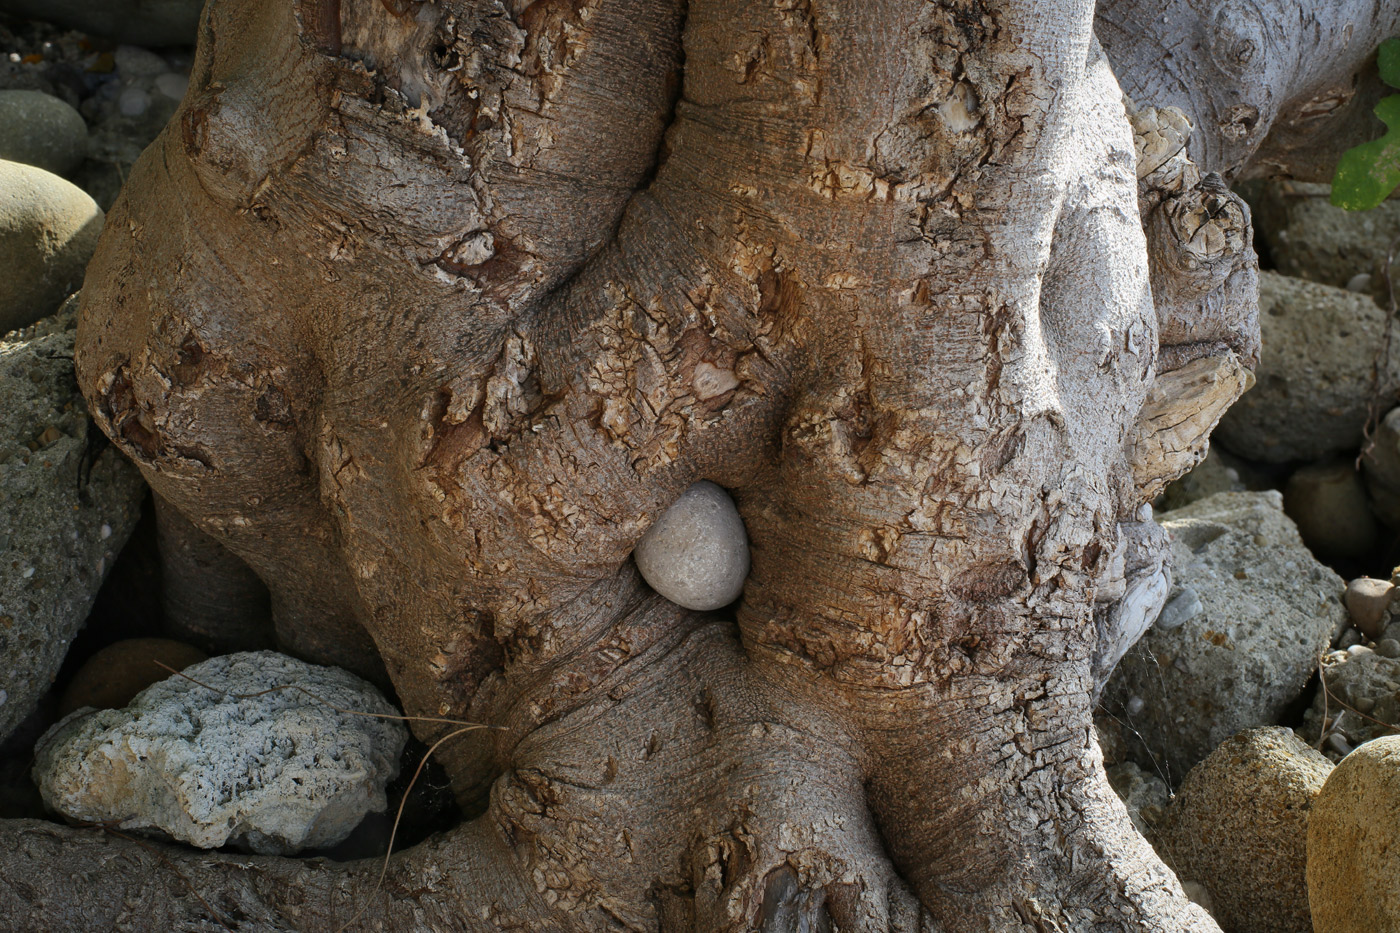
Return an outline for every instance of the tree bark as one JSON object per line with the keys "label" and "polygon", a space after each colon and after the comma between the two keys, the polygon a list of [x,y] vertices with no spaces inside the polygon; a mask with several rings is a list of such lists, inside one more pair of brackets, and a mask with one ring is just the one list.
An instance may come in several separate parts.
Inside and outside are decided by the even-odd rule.
{"label": "tree bark", "polygon": [[[206,10],[190,94],[113,209],[84,291],[77,368],[95,418],[166,500],[268,584],[278,643],[296,655],[388,677],[408,713],[495,725],[443,746],[456,793],[480,817],[394,858],[384,889],[373,890],[377,866],[200,854],[31,822],[0,827],[0,916],[29,918],[32,929],[212,929],[209,906],[232,928],[335,930],[351,918],[363,929],[1214,931],[1136,832],[1107,784],[1090,724],[1091,696],[1166,590],[1162,546],[1142,505],[1202,456],[1213,423],[1248,382],[1258,347],[1248,209],[1185,154],[1189,126],[1140,92],[1128,112],[1084,0],[556,0],[480,2],[214,0]],[[650,593],[628,560],[633,543],[689,484],[709,478],[734,493],[752,544],[752,570],[735,614],[692,614]],[[447,727],[416,726],[427,743]]]}

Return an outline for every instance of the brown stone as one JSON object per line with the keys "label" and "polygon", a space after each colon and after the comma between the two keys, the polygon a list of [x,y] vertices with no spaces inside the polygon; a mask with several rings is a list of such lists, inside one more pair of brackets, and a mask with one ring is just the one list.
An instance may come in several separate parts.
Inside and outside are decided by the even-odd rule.
{"label": "brown stone", "polygon": [[1387,618],[1387,612],[1396,588],[1388,581],[1365,577],[1360,577],[1348,583],[1344,598],[1345,604],[1355,627],[1373,641],[1381,637]]}
{"label": "brown stone", "polygon": [[63,716],[81,707],[110,708],[124,708],[135,695],[152,684],[171,676],[170,671],[159,665],[163,664],[177,671],[206,659],[208,655],[194,647],[174,640],[159,638],[137,638],[117,642],[98,651],[81,666],[62,695],[59,714]]}

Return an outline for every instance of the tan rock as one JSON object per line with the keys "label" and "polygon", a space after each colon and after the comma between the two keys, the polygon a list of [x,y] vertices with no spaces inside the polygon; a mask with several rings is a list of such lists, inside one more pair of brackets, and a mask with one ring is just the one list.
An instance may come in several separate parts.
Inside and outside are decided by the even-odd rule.
{"label": "tan rock", "polygon": [[1314,933],[1377,933],[1400,930],[1400,817],[1400,736],[1389,736],[1365,744],[1346,757],[1331,774],[1314,803],[1307,835],[1307,883]]}
{"label": "tan rock", "polygon": [[64,298],[81,286],[87,264],[103,224],[104,214],[89,195],[60,177],[33,166],[0,160],[0,270],[4,287],[0,287],[0,333],[24,327],[53,313]]}
{"label": "tan rock", "polygon": [[177,671],[207,659],[207,655],[195,647],[175,640],[160,638],[135,638],[117,642],[96,652],[79,668],[60,699],[59,715],[64,716],[84,706],[101,709],[125,707],[141,690],[170,676],[170,671],[160,664]]}
{"label": "tan rock", "polygon": [[1173,801],[1157,823],[1154,844],[1184,882],[1196,882],[1208,892],[1213,914],[1226,933],[1311,933],[1305,868],[1307,829],[1311,807],[1332,768],[1331,763],[1284,727],[1272,727],[1242,731],[1224,742],[1189,773]]}

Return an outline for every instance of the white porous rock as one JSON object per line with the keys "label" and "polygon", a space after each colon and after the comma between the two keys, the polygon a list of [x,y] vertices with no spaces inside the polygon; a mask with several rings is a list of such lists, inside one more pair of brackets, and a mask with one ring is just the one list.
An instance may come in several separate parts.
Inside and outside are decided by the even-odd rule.
{"label": "white porous rock", "polygon": [[[302,849],[329,846],[345,839],[367,813],[386,809],[385,785],[395,777],[408,732],[400,721],[355,715],[330,708],[393,715],[398,712],[368,683],[341,669],[308,664],[272,651],[217,656],[145,689],[125,709],[81,710],[58,723],[38,743],[33,775],[47,806],[71,819],[115,823],[125,831],[152,831],[204,849],[233,844],[260,854],[290,854]],[[263,692],[282,685],[298,685],[316,698],[293,688]]]}
{"label": "white porous rock", "polygon": [[750,565],[747,535],[743,522],[732,500],[722,487],[708,481],[701,481],[690,486],[661,516],[638,542],[634,550],[634,558],[643,577],[650,586],[667,599],[685,608],[704,611],[720,608],[735,600],[741,593]]}

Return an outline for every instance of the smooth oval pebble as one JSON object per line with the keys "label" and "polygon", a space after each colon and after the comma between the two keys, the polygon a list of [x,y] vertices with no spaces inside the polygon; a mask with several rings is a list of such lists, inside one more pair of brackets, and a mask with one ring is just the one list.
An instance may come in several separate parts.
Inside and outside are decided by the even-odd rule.
{"label": "smooth oval pebble", "polygon": [[86,123],[79,112],[59,97],[32,90],[0,90],[0,159],[32,165],[60,175],[70,172],[87,156],[88,132]]}
{"label": "smooth oval pebble", "polygon": [[707,480],[692,484],[663,514],[637,543],[633,555],[645,581],[661,595],[680,606],[695,610],[713,610],[731,603],[741,594],[749,569],[749,548],[744,524],[731,498],[724,489]]}

